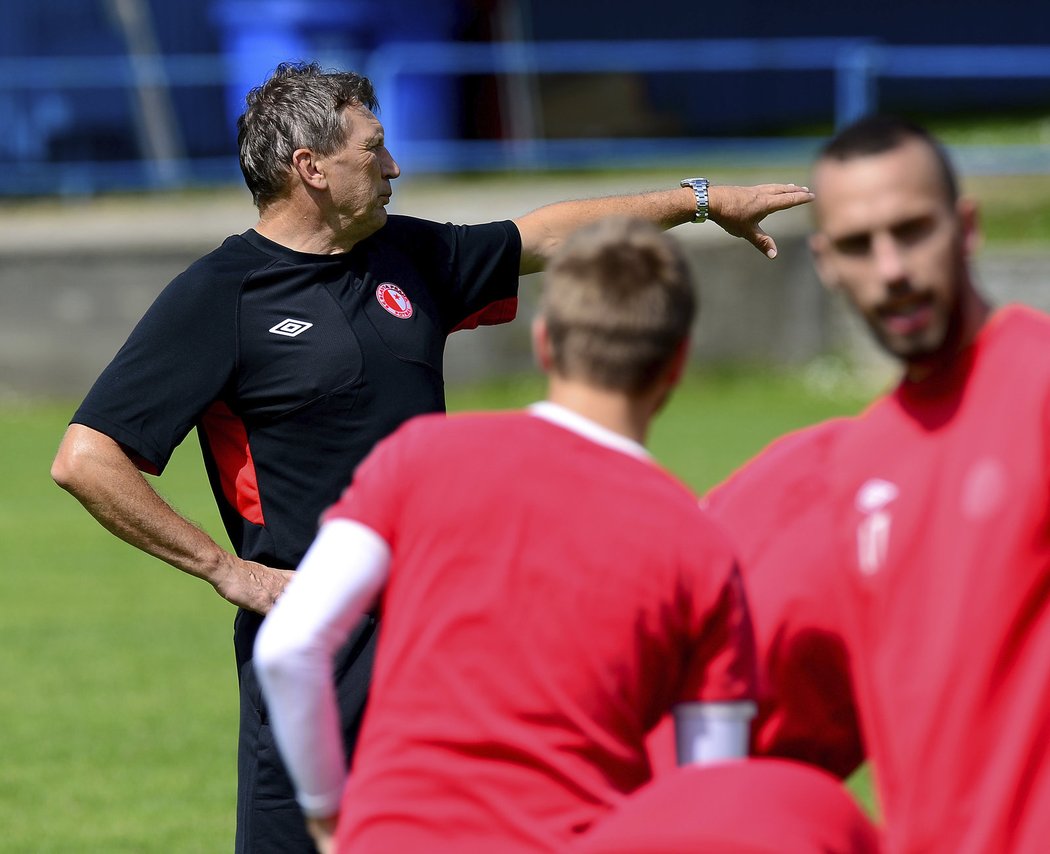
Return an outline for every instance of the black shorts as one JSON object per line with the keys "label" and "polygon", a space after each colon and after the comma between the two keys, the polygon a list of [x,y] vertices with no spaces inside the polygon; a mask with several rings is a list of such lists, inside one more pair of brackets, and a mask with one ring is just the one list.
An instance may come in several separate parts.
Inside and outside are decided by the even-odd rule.
{"label": "black shorts", "polygon": [[[252,647],[262,618],[255,613],[241,610],[236,617],[234,637],[240,684],[240,720],[238,750],[238,782],[236,852],[242,854],[314,854],[315,848],[294,795],[294,789],[278,753],[251,660]],[[335,663],[335,674],[344,741],[348,763],[355,746],[367,699],[378,633],[376,620],[369,615],[360,622],[338,654]]]}

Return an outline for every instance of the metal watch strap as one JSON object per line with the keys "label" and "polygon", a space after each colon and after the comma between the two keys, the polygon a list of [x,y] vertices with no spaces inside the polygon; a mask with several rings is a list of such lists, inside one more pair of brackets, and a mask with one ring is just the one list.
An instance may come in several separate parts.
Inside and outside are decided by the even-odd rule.
{"label": "metal watch strap", "polygon": [[707,220],[709,213],[709,193],[708,195],[709,182],[707,178],[701,177],[683,179],[680,183],[682,187],[691,187],[694,193],[696,204],[696,211],[694,217],[693,222],[701,223]]}

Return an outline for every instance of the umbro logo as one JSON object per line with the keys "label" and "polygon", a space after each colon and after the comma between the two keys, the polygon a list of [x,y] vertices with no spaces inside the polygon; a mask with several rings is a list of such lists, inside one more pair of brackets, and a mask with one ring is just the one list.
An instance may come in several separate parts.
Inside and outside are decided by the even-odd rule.
{"label": "umbro logo", "polygon": [[295,337],[301,334],[313,326],[311,322],[288,318],[270,328],[269,332],[279,335],[289,337]]}

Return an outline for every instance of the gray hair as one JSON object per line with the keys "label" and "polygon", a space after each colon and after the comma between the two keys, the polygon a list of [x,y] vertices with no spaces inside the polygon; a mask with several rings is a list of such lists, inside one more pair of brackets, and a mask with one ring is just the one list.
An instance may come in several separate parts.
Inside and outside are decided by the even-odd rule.
{"label": "gray hair", "polygon": [[266,83],[248,92],[246,109],[237,122],[240,166],[254,202],[260,209],[283,195],[287,188],[293,151],[306,147],[321,155],[331,154],[345,143],[347,130],[342,110],[349,105],[361,105],[374,112],[379,108],[372,83],[365,76],[352,72],[325,72],[317,63],[281,63]]}

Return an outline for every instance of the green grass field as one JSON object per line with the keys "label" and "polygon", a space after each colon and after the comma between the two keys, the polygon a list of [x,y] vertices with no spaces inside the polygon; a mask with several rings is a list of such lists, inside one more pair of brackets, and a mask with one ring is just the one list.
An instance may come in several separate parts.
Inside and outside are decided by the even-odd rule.
{"label": "green grass field", "polygon": [[[0,435],[5,475],[0,492],[0,538],[9,562],[0,631],[0,719],[4,727],[5,756],[0,768],[0,803],[4,804],[0,852],[221,852],[232,848],[235,789],[236,693],[231,641],[233,609],[206,587],[112,538],[50,480],[47,469],[73,405],[25,404],[0,408]],[[657,457],[699,491],[714,483],[774,436],[819,419],[858,409],[868,392],[844,386],[833,395],[809,386],[802,377],[725,373],[691,377],[658,423],[650,444]],[[194,439],[186,442],[157,486],[179,509],[222,538]],[[450,410],[519,406],[541,397],[541,385],[532,379],[449,391]],[[871,802],[865,777],[854,784],[863,802]]]}

